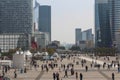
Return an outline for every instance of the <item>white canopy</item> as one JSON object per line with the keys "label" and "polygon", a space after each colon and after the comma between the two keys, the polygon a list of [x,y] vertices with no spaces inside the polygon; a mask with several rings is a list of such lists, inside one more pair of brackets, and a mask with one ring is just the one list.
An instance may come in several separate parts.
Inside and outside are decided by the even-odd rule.
{"label": "white canopy", "polygon": [[37,53],[38,55],[42,55],[42,53],[38,52]]}
{"label": "white canopy", "polygon": [[28,50],[24,52],[25,55],[32,56],[32,53]]}
{"label": "white canopy", "polygon": [[19,50],[18,52],[17,50],[15,54],[19,54]]}
{"label": "white canopy", "polygon": [[16,51],[15,55],[16,54],[23,54],[25,52],[21,51]]}
{"label": "white canopy", "polygon": [[48,52],[42,52],[42,55],[48,56]]}
{"label": "white canopy", "polygon": [[58,57],[59,57],[58,53],[55,52],[53,55],[53,56]]}
{"label": "white canopy", "polygon": [[37,55],[41,55],[43,54],[38,51],[39,52],[35,53],[35,57]]}

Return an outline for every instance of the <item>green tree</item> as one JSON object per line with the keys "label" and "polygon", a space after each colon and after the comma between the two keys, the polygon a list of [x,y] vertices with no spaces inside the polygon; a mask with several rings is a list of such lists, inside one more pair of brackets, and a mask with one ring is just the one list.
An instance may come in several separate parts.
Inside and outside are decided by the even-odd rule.
{"label": "green tree", "polygon": [[79,46],[73,46],[69,49],[72,50],[80,51],[81,50]]}
{"label": "green tree", "polygon": [[49,55],[53,55],[53,54],[55,51],[55,49],[51,48],[47,48],[47,53],[48,51]]}

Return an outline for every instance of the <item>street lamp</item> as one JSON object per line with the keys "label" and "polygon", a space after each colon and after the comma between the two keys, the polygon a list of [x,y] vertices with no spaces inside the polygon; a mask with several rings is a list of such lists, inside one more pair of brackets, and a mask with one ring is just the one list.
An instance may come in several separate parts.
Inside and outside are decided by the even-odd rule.
{"label": "street lamp", "polygon": [[1,52],[0,54],[0,58],[2,56]]}

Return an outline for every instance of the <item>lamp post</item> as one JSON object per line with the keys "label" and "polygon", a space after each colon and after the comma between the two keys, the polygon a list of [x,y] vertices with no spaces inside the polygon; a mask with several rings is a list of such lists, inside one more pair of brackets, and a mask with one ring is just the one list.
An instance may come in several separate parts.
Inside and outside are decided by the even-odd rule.
{"label": "lamp post", "polygon": [[0,59],[2,55],[0,51]]}

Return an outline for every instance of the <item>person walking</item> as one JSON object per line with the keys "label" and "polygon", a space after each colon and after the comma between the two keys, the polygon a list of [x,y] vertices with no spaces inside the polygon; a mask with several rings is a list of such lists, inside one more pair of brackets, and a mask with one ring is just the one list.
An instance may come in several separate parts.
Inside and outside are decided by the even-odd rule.
{"label": "person walking", "polygon": [[64,77],[68,77],[67,70],[66,68]]}
{"label": "person walking", "polygon": [[83,80],[83,76],[81,72],[80,75],[80,80]]}
{"label": "person walking", "polygon": [[78,72],[74,73],[76,74],[76,80],[78,80]]}
{"label": "person walking", "polygon": [[53,80],[56,80],[56,75],[57,74],[53,73]]}
{"label": "person walking", "polygon": [[118,66],[118,74],[120,72],[120,68]]}
{"label": "person walking", "polygon": [[14,78],[17,78],[17,75],[16,70],[15,68],[14,74]]}
{"label": "person walking", "polygon": [[58,71],[56,74],[56,80],[60,80]]}
{"label": "person walking", "polygon": [[113,72],[112,75],[112,80],[115,80],[115,77]]}
{"label": "person walking", "polygon": [[0,80],[3,80],[3,78],[0,73]]}
{"label": "person walking", "polygon": [[85,67],[87,73],[88,70],[88,66]]}

